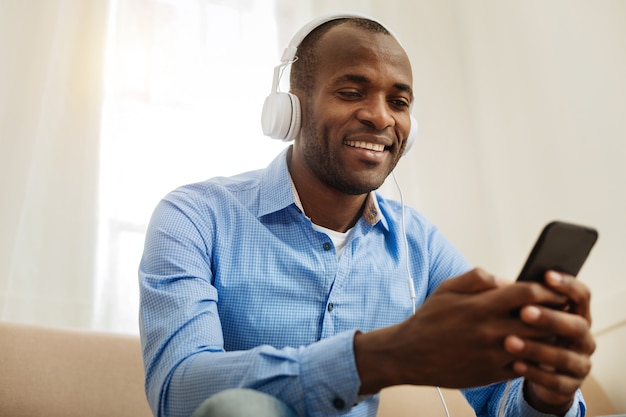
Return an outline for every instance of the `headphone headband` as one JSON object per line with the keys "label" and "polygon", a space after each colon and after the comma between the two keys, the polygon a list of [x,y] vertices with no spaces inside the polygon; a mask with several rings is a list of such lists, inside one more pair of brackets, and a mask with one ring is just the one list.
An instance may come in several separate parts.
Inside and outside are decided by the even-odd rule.
{"label": "headphone headband", "polygon": [[358,18],[370,20],[378,23],[388,31],[397,39],[397,38],[384,24],[373,18],[364,14],[356,13],[331,13],[319,17],[304,25],[292,38],[289,44],[285,49],[281,58],[281,62],[286,64],[292,62],[295,58],[297,49],[306,36],[318,27],[330,21],[347,18]]}
{"label": "headphone headband", "polygon": [[347,18],[361,18],[377,22],[382,26],[397,39],[386,26],[371,17],[364,14],[354,13],[331,13],[319,17],[309,22],[296,32],[287,46],[284,50],[280,60],[280,64],[274,68],[274,76],[272,86],[272,93],[278,93],[280,77],[282,68],[293,62],[296,58],[297,49],[306,36],[310,34],[314,30],[325,23],[335,20]]}

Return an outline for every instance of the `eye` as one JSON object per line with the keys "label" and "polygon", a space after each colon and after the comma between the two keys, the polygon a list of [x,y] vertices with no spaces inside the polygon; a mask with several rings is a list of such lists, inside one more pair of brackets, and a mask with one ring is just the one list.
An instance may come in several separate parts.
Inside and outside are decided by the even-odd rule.
{"label": "eye", "polygon": [[410,103],[408,100],[404,99],[394,99],[389,102],[398,108],[401,109],[410,108]]}
{"label": "eye", "polygon": [[362,97],[361,93],[355,90],[341,90],[337,92],[338,95],[347,100],[354,100],[358,99]]}

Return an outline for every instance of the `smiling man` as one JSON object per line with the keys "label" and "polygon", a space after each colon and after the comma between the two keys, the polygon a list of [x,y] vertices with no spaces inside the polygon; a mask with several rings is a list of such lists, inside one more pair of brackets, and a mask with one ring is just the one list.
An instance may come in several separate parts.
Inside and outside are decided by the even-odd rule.
{"label": "smiling man", "polygon": [[[460,387],[478,415],[496,416],[501,405],[507,416],[584,415],[585,409],[579,387],[588,373],[595,344],[589,330],[589,290],[572,277],[549,272],[545,286],[534,283],[505,283],[480,269],[474,269],[444,236],[421,213],[375,193],[404,154],[412,131],[412,72],[408,57],[396,38],[378,22],[360,17],[336,17],[317,22],[298,45],[291,72],[291,92],[303,117],[293,145],[280,154],[266,169],[181,187],[162,199],[152,216],[140,269],[141,305],[140,325],[149,402],[156,416],[242,416],[375,416],[380,389],[402,384]],[[542,305],[568,303],[573,307],[567,312],[552,310]]]}

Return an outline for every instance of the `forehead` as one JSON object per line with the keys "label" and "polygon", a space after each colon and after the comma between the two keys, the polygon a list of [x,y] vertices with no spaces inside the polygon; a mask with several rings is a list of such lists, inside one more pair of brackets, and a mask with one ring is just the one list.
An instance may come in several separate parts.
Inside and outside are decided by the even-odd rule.
{"label": "forehead", "polygon": [[319,41],[317,51],[318,64],[316,73],[318,80],[328,83],[346,74],[357,74],[365,76],[369,79],[375,79],[394,84],[402,84],[412,87],[412,72],[409,60],[404,50],[395,38],[388,34],[373,32],[348,23],[334,27],[324,34]]}

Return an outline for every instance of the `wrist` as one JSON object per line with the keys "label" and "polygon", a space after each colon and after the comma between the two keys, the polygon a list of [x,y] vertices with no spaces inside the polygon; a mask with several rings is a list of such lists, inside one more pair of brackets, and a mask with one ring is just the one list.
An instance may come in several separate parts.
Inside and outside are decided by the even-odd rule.
{"label": "wrist", "polygon": [[354,352],[357,369],[361,383],[359,395],[369,395],[377,393],[385,387],[391,386],[399,384],[393,359],[394,355],[390,353],[385,334],[390,328],[364,333],[357,331],[354,337]]}
{"label": "wrist", "polygon": [[559,416],[564,416],[570,409],[573,403],[574,397],[570,398],[564,402],[552,403],[544,400],[537,392],[533,387],[533,384],[524,379],[523,390],[524,398],[529,405],[538,411],[547,414],[551,414]]}

